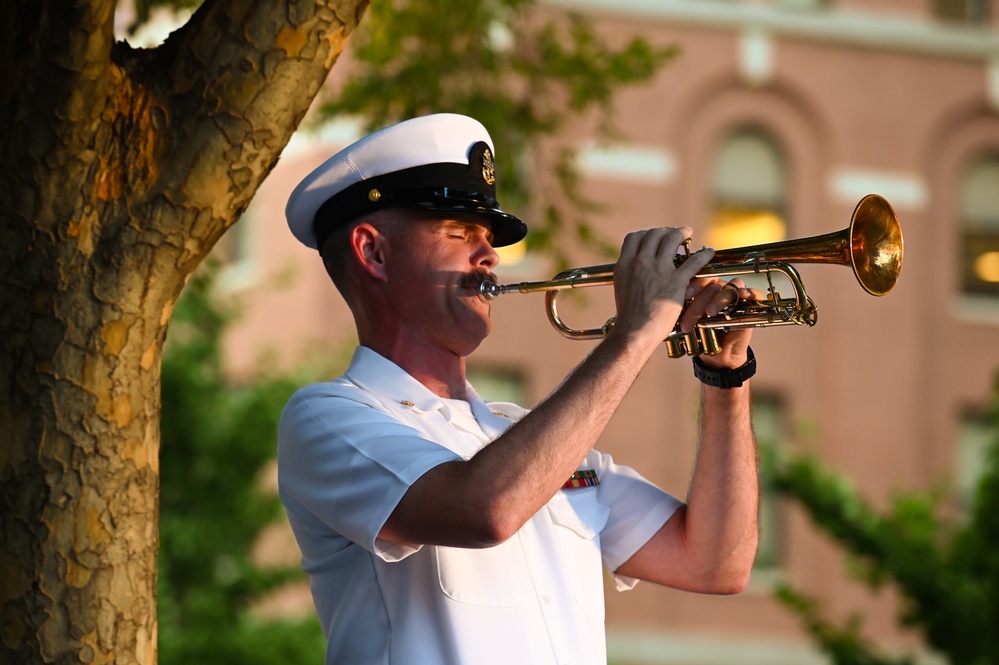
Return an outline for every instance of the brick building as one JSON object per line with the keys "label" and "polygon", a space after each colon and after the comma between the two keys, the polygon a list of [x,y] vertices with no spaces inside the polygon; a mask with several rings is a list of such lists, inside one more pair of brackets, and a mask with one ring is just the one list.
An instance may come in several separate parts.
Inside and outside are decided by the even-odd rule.
{"label": "brick building", "polygon": [[[625,92],[617,104],[625,141],[607,148],[580,139],[589,195],[608,205],[598,221],[605,236],[619,240],[630,228],[687,223],[708,245],[727,247],[821,234],[846,228],[854,205],[865,193],[880,193],[894,204],[905,234],[905,267],[897,289],[882,299],[866,295],[843,266],[800,266],[800,273],[820,312],[817,327],[758,330],[753,341],[761,369],[754,380],[757,433],[768,444],[814,452],[882,505],[894,490],[951,486],[957,506],[974,475],[985,440],[983,418],[999,360],[999,11],[985,0],[548,0],[549,10],[583,10],[610,34],[641,34],[655,42],[678,45],[682,52],[651,84]],[[919,642],[894,627],[897,604],[889,591],[873,597],[844,579],[842,557],[797,508],[766,499],[764,540],[751,588],[736,598],[701,597],[645,585],[623,595],[608,590],[607,624],[612,663],[629,664],[811,663],[818,660],[796,620],[772,599],[773,582],[783,578],[820,597],[831,615],[863,611],[868,631],[888,645],[906,648]],[[234,370],[246,369],[262,348],[280,349],[285,358],[313,358],[317,346],[340,353],[351,344],[350,318],[315,254],[295,244],[284,223],[283,206],[294,183],[352,137],[350,126],[338,125],[324,135],[294,141],[230,240],[226,286],[245,300],[248,311],[229,343]],[[698,389],[687,359],[670,360],[664,355],[646,369],[599,445],[682,497],[693,463]],[[469,369],[485,393],[509,395],[527,405],[541,399],[588,351],[592,343],[565,341],[547,324],[541,296],[510,296],[494,303],[495,332],[472,358]],[[549,278],[547,261],[529,254],[500,268],[501,281]],[[599,325],[611,313],[604,296],[595,294],[579,307],[582,326]],[[580,255],[579,266],[598,257]]]}

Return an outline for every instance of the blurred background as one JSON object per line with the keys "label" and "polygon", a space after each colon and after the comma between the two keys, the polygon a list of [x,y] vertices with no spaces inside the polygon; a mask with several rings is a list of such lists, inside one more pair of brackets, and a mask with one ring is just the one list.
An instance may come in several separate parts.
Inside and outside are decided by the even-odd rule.
{"label": "blurred background", "polygon": [[[991,417],[999,355],[999,10],[993,0],[552,0],[536,4],[532,21],[564,22],[579,13],[606,44],[624,44],[636,36],[670,53],[645,79],[616,91],[605,112],[615,128],[607,133],[602,116],[586,110],[505,158],[524,170],[531,190],[555,191],[563,146],[570,148],[576,191],[584,232],[560,231],[507,249],[498,273],[503,282],[546,279],[563,267],[606,262],[629,229],[689,224],[697,246],[738,247],[843,230],[861,196],[876,192],[891,201],[903,227],[906,260],[897,288],[880,299],[864,293],[847,266],[801,265],[799,271],[819,313],[815,328],[769,328],[753,335],[760,370],[753,382],[756,432],[765,450],[762,541],[750,589],[737,597],[698,596],[642,584],[629,593],[606,590],[608,639],[611,663],[696,665],[858,662],[997,662],[995,600],[999,566],[985,533],[982,501],[996,499],[996,433]],[[172,322],[165,366],[161,591],[161,661],[226,662],[226,654],[204,655],[222,641],[209,618],[250,627],[233,641],[280,662],[320,662],[322,646],[293,539],[273,501],[273,422],[293,386],[342,372],[355,341],[350,315],[315,254],[298,244],[287,230],[283,205],[300,178],[366,130],[365,115],[326,113],[318,105],[240,221],[215,249],[213,265]],[[698,388],[687,359],[668,360],[664,351],[644,372],[598,445],[681,498],[685,493],[696,450]],[[484,396],[531,405],[545,397],[594,345],[564,340],[548,323],[541,294],[503,296],[493,304],[494,332],[469,362],[470,378]],[[579,297],[565,316],[580,327],[600,326],[613,312],[608,288]],[[331,74],[331,99],[365,66],[351,45]],[[528,193],[513,206],[528,223],[552,232],[549,210]],[[300,630],[288,652],[268,630]],[[204,425],[170,433],[201,407]],[[483,118],[504,158],[503,132]],[[438,111],[462,111],[442,96]],[[219,433],[210,443],[197,443],[205,430]],[[232,645],[233,660],[250,661]]]}

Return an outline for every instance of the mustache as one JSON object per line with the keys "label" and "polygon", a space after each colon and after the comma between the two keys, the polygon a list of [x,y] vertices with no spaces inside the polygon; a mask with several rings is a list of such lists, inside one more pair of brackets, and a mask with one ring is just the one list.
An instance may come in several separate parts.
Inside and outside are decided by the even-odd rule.
{"label": "mustache", "polygon": [[466,273],[457,281],[460,288],[479,289],[481,285],[486,282],[496,282],[496,276],[488,270],[482,269],[470,273]]}

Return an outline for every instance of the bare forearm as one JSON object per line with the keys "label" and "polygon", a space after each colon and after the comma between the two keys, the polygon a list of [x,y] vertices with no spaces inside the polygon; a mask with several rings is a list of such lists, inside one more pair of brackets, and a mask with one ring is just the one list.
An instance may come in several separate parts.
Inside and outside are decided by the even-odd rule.
{"label": "bare forearm", "polygon": [[701,441],[687,503],[630,559],[616,571],[620,575],[642,579],[685,590],[708,593],[735,593],[745,588],[754,558],[757,542],[758,483],[756,446],[751,427],[749,389],[748,384],[740,388],[726,390],[704,387],[702,396]]}
{"label": "bare forearm", "polygon": [[[473,547],[494,544],[512,535],[554,495],[590,451],[658,344],[621,333],[607,337],[576,369],[565,381],[528,415],[468,461],[446,464],[431,470],[412,487],[386,525],[381,536],[393,540]],[[418,519],[413,511],[422,513]]]}
{"label": "bare forearm", "polygon": [[[607,339],[540,405],[505,435],[484,450],[474,461],[481,464],[488,474],[503,465],[507,472],[499,475],[496,489],[506,507],[506,512],[517,522],[523,523],[549,500],[589,453],[657,345],[644,345],[623,337]],[[529,479],[519,479],[515,476],[523,470],[530,470]]]}
{"label": "bare forearm", "polygon": [[755,555],[758,537],[758,459],[756,443],[752,428],[749,384],[726,390],[708,387],[702,387],[701,438],[696,467],[688,495],[686,541],[695,550],[709,577],[716,575],[723,580],[747,578]]}

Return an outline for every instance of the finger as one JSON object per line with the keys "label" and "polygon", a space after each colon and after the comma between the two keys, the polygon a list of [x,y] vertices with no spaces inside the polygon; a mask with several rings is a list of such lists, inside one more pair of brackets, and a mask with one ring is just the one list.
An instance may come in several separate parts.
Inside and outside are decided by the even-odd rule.
{"label": "finger", "polygon": [[641,247],[637,254],[636,258],[644,260],[650,265],[654,262],[659,262],[665,258],[670,260],[669,268],[672,268],[672,261],[681,246],[692,235],[692,230],[688,227],[661,227],[647,230],[643,238]]}
{"label": "finger", "polygon": [[[622,244],[619,262],[625,264],[630,264],[637,260],[645,260],[654,259],[658,253],[664,238],[671,230],[667,228],[652,228],[630,232],[626,235]],[[681,236],[676,242],[682,243],[683,239]]]}
{"label": "finger", "polygon": [[681,247],[686,241],[692,237],[693,229],[688,226],[680,226],[682,227],[666,228],[667,233],[660,239],[659,247],[657,249],[657,257],[665,257],[672,261],[679,252]]}
{"label": "finger", "polygon": [[705,247],[691,254],[676,268],[678,276],[690,282],[694,280],[700,270],[709,263],[714,254],[714,250],[710,248]]}
{"label": "finger", "polygon": [[717,278],[707,277],[695,277],[688,283],[685,296],[688,299],[692,299],[705,288],[709,285],[717,281]]}
{"label": "finger", "polygon": [[619,254],[619,262],[629,262],[636,254],[641,244],[644,235],[644,231],[635,231],[627,234],[623,240],[621,250]]}
{"label": "finger", "polygon": [[724,283],[715,278],[705,285],[689,300],[680,320],[680,327],[683,332],[690,332],[698,322],[707,315],[707,309],[724,287]]}
{"label": "finger", "polygon": [[747,290],[744,283],[741,279],[736,278],[724,284],[712,300],[706,307],[706,316],[716,316],[727,308],[743,299],[744,294]]}

